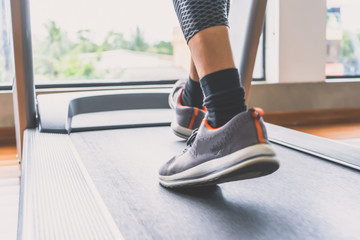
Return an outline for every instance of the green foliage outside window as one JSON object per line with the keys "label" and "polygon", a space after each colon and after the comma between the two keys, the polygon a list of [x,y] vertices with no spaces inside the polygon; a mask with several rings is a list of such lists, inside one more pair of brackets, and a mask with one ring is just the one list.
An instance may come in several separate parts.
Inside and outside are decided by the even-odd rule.
{"label": "green foliage outside window", "polygon": [[98,70],[95,65],[101,60],[103,52],[122,49],[139,52],[146,52],[160,54],[172,55],[173,52],[171,43],[162,41],[152,45],[146,42],[142,32],[138,26],[135,31],[130,40],[127,40],[122,33],[110,31],[101,44],[94,43],[91,39],[91,31],[86,29],[78,31],[76,40],[70,40],[65,32],[52,21],[45,25],[47,36],[43,39],[33,39],[34,65],[35,77],[45,80],[70,80],[115,78],[120,78],[124,70],[119,68],[117,72],[110,75],[108,71]]}
{"label": "green foliage outside window", "polygon": [[358,43],[360,39],[360,34],[356,35],[347,31],[343,31],[343,37],[340,44],[341,48],[340,55],[340,61],[344,64],[345,70],[346,75],[351,75],[358,74],[360,70],[360,69],[358,69],[360,59],[358,59],[358,57],[355,53],[355,46],[354,45]]}

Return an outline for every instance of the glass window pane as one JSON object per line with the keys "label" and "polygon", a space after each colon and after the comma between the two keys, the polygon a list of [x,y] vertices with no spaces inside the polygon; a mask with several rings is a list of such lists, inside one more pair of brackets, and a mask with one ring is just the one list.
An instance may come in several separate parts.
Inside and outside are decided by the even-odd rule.
{"label": "glass window pane", "polygon": [[0,19],[1,17],[0,26],[0,87],[6,85],[11,85],[14,77],[13,60],[12,36],[11,28],[10,9],[10,1],[4,0],[0,0]]}
{"label": "glass window pane", "polygon": [[[135,1],[121,0],[104,0],[100,2],[93,0],[64,0],[60,1],[50,0],[31,0],[31,19],[35,80],[37,84],[45,83],[102,82],[121,82],[161,80],[169,80],[187,77],[189,68],[190,54],[180,28],[173,8],[172,1],[158,0],[139,0]],[[254,74],[258,78],[263,77],[262,57],[257,61]],[[262,46],[259,51],[262,56]]]}
{"label": "glass window pane", "polygon": [[255,63],[253,73],[253,79],[256,80],[265,80],[264,71],[264,52],[263,54],[264,48],[264,41],[263,36],[264,30],[260,38]]}
{"label": "glass window pane", "polygon": [[327,0],[327,30],[326,34],[327,42],[327,52],[326,75],[329,76],[336,76],[340,77],[345,76],[360,76],[360,17],[359,13],[360,5],[360,1],[356,0]]}
{"label": "glass window pane", "polygon": [[31,16],[35,79],[36,83],[47,83],[72,81],[89,82],[163,80],[175,79],[187,76],[187,67],[189,60],[188,53],[182,51],[183,45],[187,46],[181,34],[171,1],[157,0],[150,1],[144,0],[133,1],[123,0],[104,0],[100,2],[93,0],[80,0],[76,1],[68,0],[59,1],[49,0],[31,0]]}

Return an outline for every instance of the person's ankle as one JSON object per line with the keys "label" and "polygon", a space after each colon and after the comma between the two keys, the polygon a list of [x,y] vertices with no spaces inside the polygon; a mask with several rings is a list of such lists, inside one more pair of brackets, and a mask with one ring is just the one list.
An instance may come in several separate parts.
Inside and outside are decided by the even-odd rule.
{"label": "person's ankle", "polygon": [[186,106],[196,107],[201,109],[203,105],[203,98],[204,98],[202,90],[199,82],[197,82],[193,81],[189,76],[189,78],[186,83],[183,91],[181,95],[181,103]]}
{"label": "person's ankle", "polygon": [[207,117],[206,115],[207,123],[213,128],[218,128],[223,126],[224,125],[240,113],[241,113],[247,110],[246,107],[245,108],[241,108],[235,109],[226,113],[222,111],[220,112],[212,111],[214,112],[208,112]]}
{"label": "person's ankle", "polygon": [[230,69],[227,69],[218,71],[207,75],[203,77],[200,81],[201,86],[205,95],[204,105],[207,110],[207,119],[210,126],[214,128],[217,128],[222,126],[230,120],[236,115],[241,112],[246,111],[245,98],[245,93],[244,89],[240,84],[240,79],[238,71],[235,67]]}

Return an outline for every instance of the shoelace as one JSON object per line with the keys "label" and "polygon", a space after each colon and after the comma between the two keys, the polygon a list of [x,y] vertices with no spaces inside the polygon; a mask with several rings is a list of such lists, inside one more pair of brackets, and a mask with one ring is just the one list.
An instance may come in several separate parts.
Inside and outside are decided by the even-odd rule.
{"label": "shoelace", "polygon": [[193,130],[192,133],[188,139],[187,138],[186,145],[191,147],[196,138],[198,132],[198,128],[197,128]]}

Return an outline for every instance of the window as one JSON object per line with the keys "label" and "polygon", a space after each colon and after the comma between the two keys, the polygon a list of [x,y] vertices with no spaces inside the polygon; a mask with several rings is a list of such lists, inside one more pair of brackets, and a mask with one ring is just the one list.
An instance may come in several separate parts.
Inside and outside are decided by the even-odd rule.
{"label": "window", "polygon": [[172,1],[155,0],[151,1],[106,0],[102,1],[88,0],[73,1],[69,0],[58,1],[48,0],[32,0],[31,5],[31,16],[35,83],[76,82],[119,82],[157,80],[169,80],[187,76],[187,55],[183,53],[181,45],[185,45],[172,5]]}
{"label": "window", "polygon": [[329,77],[351,77],[360,76],[360,17],[359,13],[360,7],[360,2],[356,0],[327,0],[327,29],[326,33],[327,43],[327,52],[326,75]]}
{"label": "window", "polygon": [[[106,0],[102,1],[88,0],[73,1],[69,0],[58,1],[50,0],[31,0],[31,18],[35,84],[64,83],[126,82],[160,80],[172,80],[187,77],[188,73],[190,56],[173,8],[172,1],[156,0],[151,1],[143,0],[134,1],[122,0]],[[258,79],[263,77],[263,66],[261,57],[255,68],[255,75]]]}
{"label": "window", "polygon": [[1,17],[0,26],[0,88],[2,87],[11,85],[14,77],[13,61],[12,42],[11,36],[12,38],[10,19],[10,5],[9,7],[10,2],[5,0],[0,0],[0,19]]}
{"label": "window", "polygon": [[77,1],[65,0],[61,1],[41,0],[32,0],[31,5],[31,11],[35,83],[42,83],[72,81],[79,82],[117,82],[176,79],[188,75],[183,63],[187,58],[180,56],[177,51],[177,45],[182,44],[176,17],[172,8],[172,2],[159,0],[149,1],[107,0],[101,1],[89,0]]}
{"label": "window", "polygon": [[262,34],[260,37],[259,44],[256,57],[253,73],[253,80],[264,80],[265,78],[265,73],[264,50],[264,30]]}

